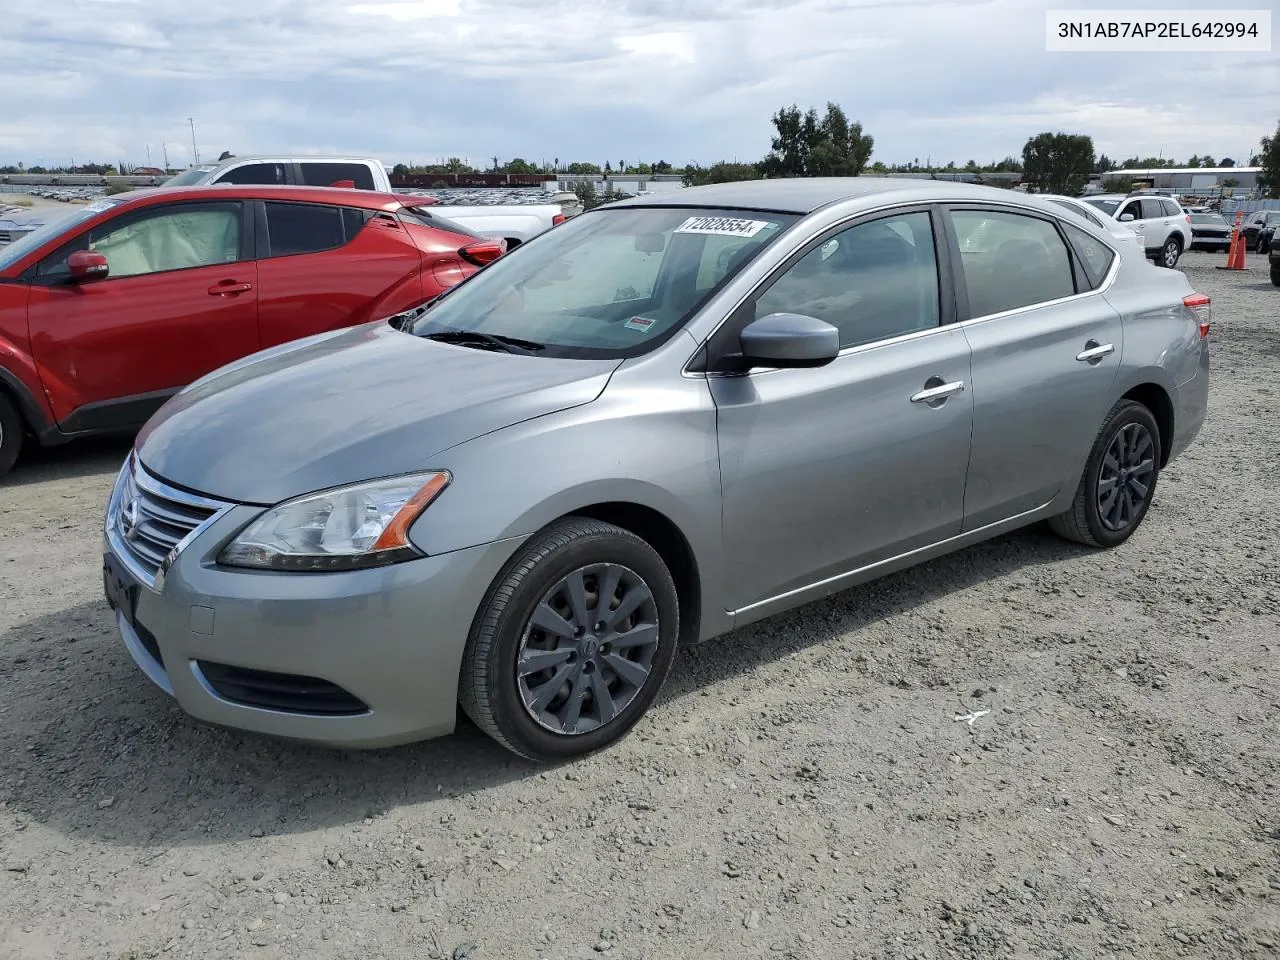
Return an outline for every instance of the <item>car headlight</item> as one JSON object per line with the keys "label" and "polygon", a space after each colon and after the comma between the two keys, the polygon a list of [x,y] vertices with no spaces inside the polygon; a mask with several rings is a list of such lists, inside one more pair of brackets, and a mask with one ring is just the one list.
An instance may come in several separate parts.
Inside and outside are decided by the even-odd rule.
{"label": "car headlight", "polygon": [[225,565],[263,569],[298,571],[333,571],[379,566],[423,556],[407,537],[410,525],[447,486],[452,478],[445,471],[434,471],[426,473],[393,477],[313,493],[276,505],[257,518],[224,548],[217,561]]}

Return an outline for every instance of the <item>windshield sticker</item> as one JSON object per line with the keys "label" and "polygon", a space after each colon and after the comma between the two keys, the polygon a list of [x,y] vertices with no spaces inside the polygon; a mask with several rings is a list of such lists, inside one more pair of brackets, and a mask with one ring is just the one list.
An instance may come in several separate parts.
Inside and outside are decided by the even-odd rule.
{"label": "windshield sticker", "polygon": [[772,225],[771,221],[765,221],[723,217],[706,216],[708,217],[691,217],[674,230],[675,234],[698,234],[728,236],[748,238],[753,237],[762,230]]}
{"label": "windshield sticker", "polygon": [[651,319],[636,316],[631,318],[623,324],[626,328],[642,332],[646,332],[654,325],[655,321]]}

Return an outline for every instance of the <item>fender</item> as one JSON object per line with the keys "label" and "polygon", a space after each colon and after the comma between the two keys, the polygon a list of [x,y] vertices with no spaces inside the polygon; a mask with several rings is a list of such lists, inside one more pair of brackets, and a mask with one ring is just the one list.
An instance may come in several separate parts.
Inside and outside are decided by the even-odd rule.
{"label": "fender", "polygon": [[57,440],[58,434],[56,423],[43,391],[38,371],[31,357],[6,338],[0,336],[0,385],[15,398],[20,412],[27,424],[44,445]]}

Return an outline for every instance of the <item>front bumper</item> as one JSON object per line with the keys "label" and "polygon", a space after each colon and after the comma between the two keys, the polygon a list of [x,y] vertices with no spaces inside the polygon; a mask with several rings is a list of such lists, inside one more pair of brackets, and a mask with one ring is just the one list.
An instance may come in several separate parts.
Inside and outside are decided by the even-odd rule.
{"label": "front bumper", "polygon": [[[472,622],[492,581],[518,543],[503,541],[371,570],[313,574],[241,570],[217,566],[215,559],[220,548],[262,509],[233,505],[173,555],[158,583],[137,586],[133,620],[117,605],[117,624],[127,650],[147,677],[195,718],[226,727],[340,747],[376,747],[430,738],[451,733],[456,722],[458,673]],[[282,677],[315,682],[290,686],[294,692],[328,690],[330,696],[310,701],[295,696],[287,708],[246,702],[241,695],[246,687],[225,682],[228,669],[235,675],[266,678],[268,687]],[[103,559],[127,566],[127,549],[113,532],[109,515]],[[353,707],[334,715],[334,689],[346,694]]]}

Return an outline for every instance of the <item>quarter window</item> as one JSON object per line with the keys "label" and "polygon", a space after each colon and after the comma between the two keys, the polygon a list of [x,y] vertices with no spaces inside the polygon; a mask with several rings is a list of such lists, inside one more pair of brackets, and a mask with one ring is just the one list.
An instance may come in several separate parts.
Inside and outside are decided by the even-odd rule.
{"label": "quarter window", "polygon": [[778,277],[756,302],[755,317],[784,312],[802,314],[823,320],[839,329],[841,347],[849,347],[932,328],[939,325],[939,285],[933,233],[929,213],[916,212],[860,223],[817,245]]}
{"label": "quarter window", "polygon": [[1115,257],[1115,253],[1108,246],[1086,232],[1070,224],[1063,223],[1063,227],[1081,262],[1088,280],[1090,289],[1096,289],[1105,278]]}
{"label": "quarter window", "polygon": [[240,247],[241,211],[239,203],[201,203],[169,206],[124,221],[108,221],[66,245],[40,263],[36,273],[43,277],[59,277],[68,275],[67,259],[73,251],[86,249],[103,254],[108,262],[110,278],[119,278],[233,262],[239,259]]}
{"label": "quarter window", "polygon": [[251,163],[234,168],[217,178],[215,182],[240,185],[276,185],[288,183],[284,163]]}
{"label": "quarter window", "polygon": [[981,317],[1073,295],[1076,291],[1068,250],[1054,225],[1048,221],[1020,214],[1001,212],[961,210],[950,213],[959,245],[971,317]]}
{"label": "quarter window", "polygon": [[275,257],[319,252],[343,246],[356,236],[368,218],[365,210],[328,205],[269,201],[265,203],[267,223],[269,256]]}
{"label": "quarter window", "polygon": [[374,190],[375,186],[372,173],[368,165],[359,163],[320,163],[303,161],[298,164],[305,185],[330,187],[338,183],[349,182],[359,189]]}

